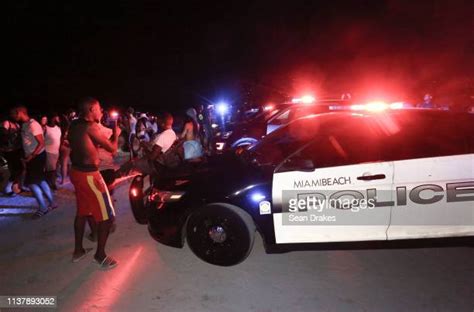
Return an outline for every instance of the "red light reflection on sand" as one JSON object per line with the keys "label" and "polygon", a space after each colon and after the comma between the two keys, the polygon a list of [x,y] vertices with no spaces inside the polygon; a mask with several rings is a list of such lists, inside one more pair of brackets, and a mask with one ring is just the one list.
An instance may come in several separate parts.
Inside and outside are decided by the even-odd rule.
{"label": "red light reflection on sand", "polygon": [[92,306],[99,307],[106,310],[112,310],[113,305],[115,304],[119,297],[123,295],[124,289],[129,283],[131,278],[133,277],[133,273],[137,270],[137,262],[143,250],[143,246],[139,246],[128,260],[120,262],[116,268],[106,272],[100,272],[104,274],[98,278],[98,282],[101,283],[101,287],[97,289],[86,297],[82,306],[76,311],[86,311],[90,310]]}

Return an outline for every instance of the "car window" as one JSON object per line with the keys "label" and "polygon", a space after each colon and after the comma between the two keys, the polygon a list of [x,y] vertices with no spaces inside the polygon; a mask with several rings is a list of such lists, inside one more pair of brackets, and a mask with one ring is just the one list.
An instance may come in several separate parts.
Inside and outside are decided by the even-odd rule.
{"label": "car window", "polygon": [[267,136],[249,149],[249,152],[257,155],[257,161],[261,164],[272,164],[276,165],[303,146],[311,141],[318,132],[320,127],[320,123],[316,118],[298,120],[278,129]]}
{"label": "car window", "polygon": [[460,115],[447,116],[437,116],[427,115],[414,118],[407,116],[399,116],[399,122],[401,131],[388,139],[385,143],[382,153],[384,159],[391,160],[401,160],[455,155],[473,153],[473,131],[472,120],[467,119]]}
{"label": "car window", "polygon": [[[286,164],[281,166],[279,171],[283,171],[307,169],[311,166],[314,168],[320,168],[362,163],[378,161],[381,160],[380,148],[381,138],[385,135],[377,127],[373,125],[373,121],[369,118],[355,118],[353,119],[345,119],[344,122],[334,122],[325,124],[319,135],[308,145],[292,156],[284,161]],[[306,168],[297,168],[301,166]]]}
{"label": "car window", "polygon": [[291,109],[289,108],[277,115],[269,121],[269,124],[276,125],[282,125],[288,123],[290,115]]}

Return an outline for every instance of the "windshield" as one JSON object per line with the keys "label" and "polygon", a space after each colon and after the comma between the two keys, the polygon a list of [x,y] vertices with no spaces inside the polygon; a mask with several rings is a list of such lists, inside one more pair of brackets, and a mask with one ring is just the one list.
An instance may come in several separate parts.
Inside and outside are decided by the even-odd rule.
{"label": "windshield", "polygon": [[255,145],[249,148],[248,153],[250,153],[255,162],[256,162],[260,165],[276,165],[298,149],[309,142],[318,133],[320,126],[320,120],[317,116],[300,119],[285,126],[280,128],[264,138]]}

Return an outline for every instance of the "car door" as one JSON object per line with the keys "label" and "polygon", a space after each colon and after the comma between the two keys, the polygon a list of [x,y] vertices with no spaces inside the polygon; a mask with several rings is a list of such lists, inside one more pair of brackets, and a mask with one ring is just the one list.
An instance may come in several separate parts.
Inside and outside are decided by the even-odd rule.
{"label": "car door", "polygon": [[385,240],[393,204],[392,198],[393,162],[381,161],[379,151],[380,133],[368,125],[368,120],[350,118],[346,121],[326,125],[319,135],[308,145],[285,160],[274,173],[272,191],[274,210],[273,214],[276,243],[310,243],[378,240]]}
{"label": "car door", "polygon": [[425,118],[419,121],[414,125],[406,125],[404,131],[391,143],[396,146],[396,151],[389,154],[398,156],[394,163],[394,184],[397,194],[397,200],[396,205],[392,211],[391,222],[388,232],[388,238],[392,240],[398,239],[429,238],[470,235],[474,235],[474,154],[472,154],[473,120],[464,120],[461,115],[459,118]]}

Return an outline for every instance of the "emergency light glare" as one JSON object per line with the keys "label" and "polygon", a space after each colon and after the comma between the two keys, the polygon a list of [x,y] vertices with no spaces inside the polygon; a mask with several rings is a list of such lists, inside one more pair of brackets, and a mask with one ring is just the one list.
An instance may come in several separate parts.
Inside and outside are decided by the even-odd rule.
{"label": "emergency light glare", "polygon": [[307,104],[313,103],[315,100],[316,99],[312,96],[310,95],[306,95],[302,97],[301,100],[302,103]]}
{"label": "emergency light glare", "polygon": [[373,101],[375,102],[370,102],[366,104],[366,110],[368,111],[372,111],[374,112],[386,110],[388,107],[388,106],[385,102],[381,101]]}
{"label": "emergency light glare", "polygon": [[355,110],[358,111],[360,110],[372,112],[379,112],[384,111],[388,109],[396,109],[403,108],[403,103],[394,103],[390,105],[382,101],[375,101],[364,104],[358,104],[352,105],[350,106],[351,110]]}
{"label": "emergency light glare", "polygon": [[393,102],[395,103],[390,104],[390,109],[400,109],[404,108],[404,103],[402,102]]}
{"label": "emergency light glare", "polygon": [[292,103],[297,103],[310,104],[316,101],[315,97],[314,97],[310,95],[306,95],[299,98],[294,98],[292,99]]}
{"label": "emergency light glare", "polygon": [[136,188],[132,188],[130,192],[132,193],[130,194],[134,197],[137,197],[138,195],[138,190]]}
{"label": "emergency light glare", "polygon": [[217,106],[217,110],[219,114],[224,115],[228,112],[228,108],[229,109],[227,104],[225,103],[219,103]]}
{"label": "emergency light glare", "polygon": [[110,114],[111,117],[113,118],[117,118],[119,115],[120,114],[116,111],[112,111]]}
{"label": "emergency light glare", "polygon": [[272,105],[267,105],[265,106],[264,107],[264,111],[269,111],[274,109],[274,106]]}
{"label": "emergency light glare", "polygon": [[365,108],[365,106],[360,104],[354,104],[356,105],[352,105],[350,106],[351,110],[364,110]]}
{"label": "emergency light glare", "polygon": [[259,202],[266,198],[265,195],[262,194],[258,192],[254,193],[251,196],[252,201],[257,202]]}

